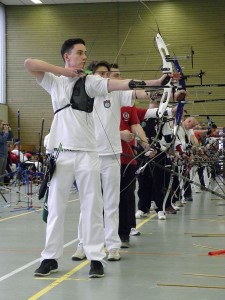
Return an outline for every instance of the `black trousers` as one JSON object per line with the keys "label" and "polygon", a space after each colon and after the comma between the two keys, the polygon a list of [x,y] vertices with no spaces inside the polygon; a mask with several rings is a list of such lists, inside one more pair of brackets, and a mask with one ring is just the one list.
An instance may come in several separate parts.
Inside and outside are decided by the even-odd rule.
{"label": "black trousers", "polygon": [[[151,201],[155,201],[157,208],[157,212],[163,210],[163,203],[169,183],[170,179],[170,174],[163,169],[155,165],[150,163],[145,169],[143,173],[138,176],[139,187],[138,192],[139,200],[138,204],[138,208],[144,212],[146,212],[150,209],[151,205]],[[164,167],[168,164],[171,164],[164,152],[160,152],[162,153],[158,155],[153,159],[156,163]],[[166,207],[170,207],[171,197],[169,196],[166,203]]]}
{"label": "black trousers", "polygon": [[[192,192],[191,185],[189,181],[186,181],[184,185],[184,198],[187,198],[192,196]],[[185,176],[189,179],[190,179],[190,175],[189,173]]]}
{"label": "black trousers", "polygon": [[130,231],[132,227],[136,227],[135,208],[135,198],[136,178],[136,174],[135,176],[136,169],[136,165],[129,165],[124,174],[124,171],[127,166],[122,164],[121,167],[121,180],[120,189],[121,193],[120,193],[119,216],[119,230],[118,232],[120,237],[122,241],[129,241],[129,237]]}
{"label": "black trousers", "polygon": [[154,189],[154,185],[153,183],[154,179],[153,174],[153,170],[151,170],[151,166],[149,165],[148,165],[143,172],[138,175],[138,191],[137,193],[139,198],[138,203],[138,209],[146,213],[150,210],[151,205],[151,201],[155,201],[154,193],[155,195]]}
{"label": "black trousers", "polygon": [[199,178],[200,184],[203,186],[205,186],[204,177],[204,173],[203,175],[204,169],[206,167],[198,167],[197,171]]}
{"label": "black trousers", "polygon": [[[180,181],[178,176],[174,175],[173,187],[173,191],[172,191],[174,195],[173,199],[172,200],[173,203],[175,203],[175,202],[180,200]],[[178,173],[179,173],[177,165],[175,168],[175,172]]]}

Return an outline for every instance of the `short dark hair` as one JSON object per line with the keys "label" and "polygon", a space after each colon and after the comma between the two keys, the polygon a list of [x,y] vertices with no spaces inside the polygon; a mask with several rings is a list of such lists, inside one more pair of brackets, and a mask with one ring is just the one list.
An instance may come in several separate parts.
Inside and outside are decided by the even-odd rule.
{"label": "short dark hair", "polygon": [[93,72],[94,74],[98,68],[102,66],[106,67],[109,72],[110,70],[110,66],[108,62],[103,60],[99,61],[92,61],[87,68],[89,70]]}
{"label": "short dark hair", "polygon": [[64,42],[61,48],[61,55],[64,61],[64,55],[66,52],[70,52],[72,50],[73,46],[77,44],[81,44],[85,45],[85,43],[83,39],[79,38],[72,38],[74,39],[69,39]]}
{"label": "short dark hair", "polygon": [[119,67],[117,63],[111,63],[110,66],[110,68],[114,68],[119,69]]}

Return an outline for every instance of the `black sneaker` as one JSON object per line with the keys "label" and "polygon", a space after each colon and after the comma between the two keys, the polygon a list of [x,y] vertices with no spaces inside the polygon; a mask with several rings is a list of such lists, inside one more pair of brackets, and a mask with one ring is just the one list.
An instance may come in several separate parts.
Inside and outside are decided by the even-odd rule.
{"label": "black sneaker", "polygon": [[170,206],[165,209],[165,210],[167,214],[177,214],[177,211],[171,206]]}
{"label": "black sneaker", "polygon": [[89,278],[99,278],[104,277],[104,271],[102,263],[99,261],[91,260],[91,264],[89,274]]}
{"label": "black sneaker", "polygon": [[203,186],[202,184],[201,189],[203,191],[207,191],[207,190],[206,186]]}
{"label": "black sneaker", "polygon": [[42,277],[47,276],[58,271],[58,264],[56,260],[54,259],[44,259],[41,263],[40,267],[34,271],[34,276]]}
{"label": "black sneaker", "polygon": [[185,201],[190,202],[194,201],[192,200],[194,199],[190,196],[186,197],[185,196]]}

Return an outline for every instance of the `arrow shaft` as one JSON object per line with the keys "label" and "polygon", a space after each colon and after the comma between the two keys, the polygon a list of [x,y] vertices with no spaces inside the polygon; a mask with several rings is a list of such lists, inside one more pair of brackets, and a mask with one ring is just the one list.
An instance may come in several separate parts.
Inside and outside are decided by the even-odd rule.
{"label": "arrow shaft", "polygon": [[208,116],[213,117],[224,117],[225,115],[225,114],[212,114],[208,115],[204,114],[185,114],[185,116],[196,117],[204,117]]}
{"label": "arrow shaft", "polygon": [[225,84],[201,84],[203,85],[199,84],[201,85],[186,85],[186,88],[190,88],[201,87],[225,87]]}
{"label": "arrow shaft", "polygon": [[209,102],[224,101],[225,101],[225,99],[221,98],[222,99],[216,99],[202,100],[198,100],[188,101],[187,104],[200,103],[206,102],[205,103]]}
{"label": "arrow shaft", "polygon": [[[180,178],[201,188],[203,187],[202,185],[182,175],[178,173],[173,171],[170,169],[166,168],[163,166],[159,164],[154,161],[151,161],[150,163],[166,171],[167,172],[172,173],[176,176]],[[224,195],[216,192],[211,189],[204,187],[204,191],[205,190],[225,200],[225,193]]]}

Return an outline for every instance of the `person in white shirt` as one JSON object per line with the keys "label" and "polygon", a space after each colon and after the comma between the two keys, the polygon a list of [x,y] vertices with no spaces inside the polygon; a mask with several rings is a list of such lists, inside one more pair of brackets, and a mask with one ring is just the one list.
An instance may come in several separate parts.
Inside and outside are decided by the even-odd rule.
{"label": "person in white shirt", "polygon": [[[122,106],[132,106],[136,98],[134,91],[113,91],[103,96],[96,96],[95,98],[93,115],[95,128],[95,134],[97,142],[97,149],[100,160],[100,169],[103,199],[104,213],[104,224],[106,248],[108,252],[108,261],[116,261],[120,260],[120,254],[119,250],[121,246],[121,241],[118,233],[119,217],[120,185],[120,155],[122,151],[119,126],[120,126],[120,110]],[[111,77],[109,62],[103,61],[93,61],[88,67],[95,75],[99,75],[103,78]],[[82,237],[81,214],[78,229],[78,233],[79,243],[76,251],[72,257],[72,260],[83,260],[86,256],[83,247]],[[149,99],[149,94],[144,91],[138,91],[140,99]],[[147,138],[145,145],[146,147],[148,144]]]}
{"label": "person in white shirt", "polygon": [[[185,159],[183,160],[188,160],[190,155],[189,154],[189,150],[191,149],[192,145],[197,145],[199,144],[197,139],[195,136],[193,128],[198,124],[198,122],[196,118],[192,117],[188,117],[184,120],[183,120],[177,131],[177,137],[175,141],[175,145],[176,149],[180,155]],[[187,201],[193,201],[192,194],[191,186],[189,182],[185,182],[183,185],[183,179],[181,179],[180,184],[182,188],[182,202],[184,203]],[[185,167],[184,165],[183,170],[185,172],[186,165]],[[189,171],[186,176],[189,178]]]}
{"label": "person in white shirt", "polygon": [[[24,63],[25,67],[36,79],[38,84],[48,92],[51,96],[53,109],[55,114],[51,127],[49,138],[47,146],[47,151],[56,152],[59,146],[63,149],[57,159],[55,171],[52,177],[49,189],[48,206],[49,211],[47,220],[45,249],[42,252],[42,259],[40,267],[34,273],[35,276],[47,276],[54,272],[58,272],[58,259],[63,255],[64,227],[64,219],[71,187],[75,179],[78,187],[80,200],[80,206],[82,217],[82,233],[84,249],[87,257],[91,262],[89,277],[104,277],[104,271],[101,261],[105,258],[104,247],[103,204],[101,190],[99,162],[95,135],[94,131],[93,108],[93,99],[97,96],[106,96],[108,92],[115,90],[127,90],[135,88],[137,83],[129,79],[118,81],[94,75],[88,75],[85,80],[83,69],[87,59],[87,54],[84,40],[78,38],[66,40],[63,44],[61,50],[61,54],[64,61],[64,67],[56,66],[41,60],[28,58]],[[161,85],[166,76],[164,74],[160,79],[144,81],[145,85]]]}

